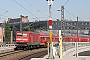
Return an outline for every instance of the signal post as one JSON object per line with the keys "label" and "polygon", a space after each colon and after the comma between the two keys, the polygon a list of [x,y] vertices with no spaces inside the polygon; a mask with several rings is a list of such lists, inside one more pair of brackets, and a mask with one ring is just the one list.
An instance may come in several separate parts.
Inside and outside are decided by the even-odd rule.
{"label": "signal post", "polygon": [[59,30],[59,57],[62,58],[62,39],[61,30]]}
{"label": "signal post", "polygon": [[49,59],[53,59],[53,49],[52,36],[52,2],[55,0],[45,0],[48,1],[49,9],[49,16],[50,14],[49,19],[49,28],[50,40],[50,50],[48,51],[50,51],[49,55]]}
{"label": "signal post", "polygon": [[52,27],[52,20],[49,20],[49,27],[50,31],[49,29],[50,37],[50,50],[49,59],[53,59],[53,49],[52,38],[52,29],[51,31]]}

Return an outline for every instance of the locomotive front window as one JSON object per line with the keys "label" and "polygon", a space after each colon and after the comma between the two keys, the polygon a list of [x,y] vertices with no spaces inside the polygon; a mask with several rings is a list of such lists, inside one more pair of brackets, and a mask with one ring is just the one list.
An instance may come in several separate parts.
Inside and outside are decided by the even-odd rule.
{"label": "locomotive front window", "polygon": [[23,36],[21,35],[16,35],[19,36]]}
{"label": "locomotive front window", "polygon": [[22,36],[22,33],[17,33],[17,36]]}
{"label": "locomotive front window", "polygon": [[29,35],[27,33],[23,33],[23,37],[27,37]]}

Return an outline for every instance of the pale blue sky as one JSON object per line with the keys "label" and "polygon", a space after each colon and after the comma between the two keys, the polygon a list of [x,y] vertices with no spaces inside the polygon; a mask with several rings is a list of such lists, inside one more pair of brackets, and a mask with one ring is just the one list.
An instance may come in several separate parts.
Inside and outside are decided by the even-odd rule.
{"label": "pale blue sky", "polygon": [[[20,15],[30,16],[29,17],[29,21],[35,21],[31,18],[39,17],[40,20],[45,20],[50,18],[40,18],[43,17],[47,17],[48,14],[49,16],[49,8],[48,4],[46,0],[15,0],[16,1],[10,0],[0,0],[0,22],[3,22],[5,19],[10,18],[15,18],[20,17]],[[75,16],[79,16],[81,19],[78,20],[84,20],[84,21],[88,20],[89,22],[90,18],[90,0],[69,0],[67,4],[65,6],[65,10],[66,8],[65,13],[65,19],[71,20],[69,19],[73,20],[77,19],[71,15],[66,11],[68,11]],[[55,17],[51,20],[56,20],[54,18],[55,18],[58,19],[56,18],[62,19],[60,18],[61,14],[60,16],[61,13],[55,10],[61,9],[61,6],[65,4],[67,1],[68,0],[54,0],[52,7],[52,13],[53,17]],[[38,8],[37,9],[41,11],[39,12],[34,8]],[[23,7],[25,8],[23,8],[20,6],[21,4]],[[27,9],[29,12],[28,12],[24,9]],[[19,6],[17,3],[19,3],[20,4]],[[30,11],[32,13],[29,13]],[[28,1],[29,3],[26,2]],[[32,7],[33,6],[35,7]],[[7,11],[9,12],[6,12]]]}

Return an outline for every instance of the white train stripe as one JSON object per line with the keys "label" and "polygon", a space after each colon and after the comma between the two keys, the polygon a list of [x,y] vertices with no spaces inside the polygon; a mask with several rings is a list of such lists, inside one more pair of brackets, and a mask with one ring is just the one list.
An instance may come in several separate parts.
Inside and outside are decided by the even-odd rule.
{"label": "white train stripe", "polygon": [[18,38],[15,40],[27,40],[29,39],[24,39]]}

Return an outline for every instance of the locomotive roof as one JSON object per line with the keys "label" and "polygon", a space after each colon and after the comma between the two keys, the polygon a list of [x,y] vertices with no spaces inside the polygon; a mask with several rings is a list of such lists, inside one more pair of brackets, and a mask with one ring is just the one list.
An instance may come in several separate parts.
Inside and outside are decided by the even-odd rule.
{"label": "locomotive roof", "polygon": [[16,31],[19,32],[27,32],[34,33],[36,32],[28,31]]}

